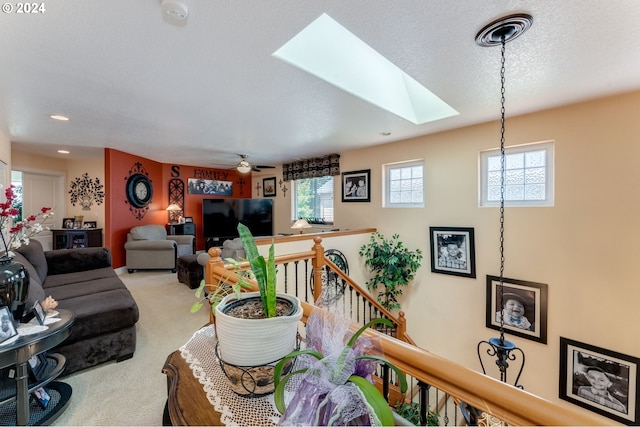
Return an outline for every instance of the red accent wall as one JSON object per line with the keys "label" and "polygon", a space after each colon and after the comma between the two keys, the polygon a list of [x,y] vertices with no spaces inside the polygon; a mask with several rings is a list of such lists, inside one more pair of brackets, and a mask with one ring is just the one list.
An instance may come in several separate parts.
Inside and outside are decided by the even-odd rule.
{"label": "red accent wall", "polygon": [[[105,203],[105,246],[111,249],[114,269],[127,265],[124,246],[128,232],[133,226],[151,224],[166,224],[168,220],[167,208],[169,197],[169,179],[178,178],[184,182],[185,194],[184,216],[191,216],[196,226],[196,247],[199,251],[205,247],[201,221],[202,199],[217,197],[212,195],[188,194],[188,178],[216,180],[233,182],[231,197],[251,198],[251,174],[241,175],[234,169],[218,169],[179,165],[164,164],[124,152],[106,148],[105,153],[105,194],[107,195]],[[126,183],[131,171],[138,161],[145,169],[153,185],[153,196],[148,210],[141,219],[136,218],[126,198]]]}

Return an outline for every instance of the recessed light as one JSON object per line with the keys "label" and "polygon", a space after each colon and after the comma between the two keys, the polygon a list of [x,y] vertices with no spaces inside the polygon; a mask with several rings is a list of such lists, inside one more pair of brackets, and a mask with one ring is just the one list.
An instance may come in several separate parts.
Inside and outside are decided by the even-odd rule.
{"label": "recessed light", "polygon": [[69,118],[63,115],[61,115],[53,114],[49,117],[55,120],[62,121],[68,121],[69,119]]}
{"label": "recessed light", "polygon": [[388,131],[385,131],[378,133],[382,136],[390,136],[391,134],[392,133]]}
{"label": "recessed light", "polygon": [[67,150],[57,150],[58,153],[63,154],[68,154],[71,152]]}

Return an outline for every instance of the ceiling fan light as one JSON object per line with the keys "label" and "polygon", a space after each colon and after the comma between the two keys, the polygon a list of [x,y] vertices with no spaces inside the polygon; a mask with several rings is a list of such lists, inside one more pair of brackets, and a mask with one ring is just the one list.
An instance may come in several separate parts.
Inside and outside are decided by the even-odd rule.
{"label": "ceiling fan light", "polygon": [[241,173],[247,173],[251,171],[251,167],[249,163],[247,161],[243,160],[237,165],[236,169]]}

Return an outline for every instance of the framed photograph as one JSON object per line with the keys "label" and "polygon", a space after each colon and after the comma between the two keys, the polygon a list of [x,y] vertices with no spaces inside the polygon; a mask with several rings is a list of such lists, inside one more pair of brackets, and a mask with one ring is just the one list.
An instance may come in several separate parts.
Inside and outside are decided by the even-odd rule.
{"label": "framed photograph", "polygon": [[191,216],[187,217],[183,217],[184,223],[193,223],[193,217],[189,217]]}
{"label": "framed photograph", "polygon": [[502,294],[500,287],[500,277],[487,275],[486,284],[486,327],[500,331],[501,319],[504,319],[503,328],[510,334],[547,344],[547,322],[548,288],[546,284],[503,278],[502,285]]}
{"label": "framed photograph", "polygon": [[8,307],[4,306],[0,308],[0,343],[9,339],[17,335],[17,331],[13,322],[13,317]]}
{"label": "framed photograph", "polygon": [[559,394],[560,398],[624,424],[631,425],[638,425],[640,421],[638,414],[639,397],[638,378],[638,367],[640,363],[640,359],[613,351],[565,338],[560,337],[560,369]]}
{"label": "framed photograph", "polygon": [[33,308],[33,311],[37,320],[40,325],[44,325],[45,317],[46,319],[46,314],[42,306],[39,301],[35,301]]}
{"label": "framed photograph", "polygon": [[269,178],[263,178],[263,193],[265,197],[275,197],[276,195],[276,177],[271,177]]}
{"label": "framed photograph", "polygon": [[431,272],[474,278],[476,277],[474,232],[474,228],[456,227],[430,227],[431,267]]}
{"label": "framed photograph", "polygon": [[196,178],[188,178],[188,187],[187,185],[188,194],[214,195],[225,196],[233,196],[233,182],[227,181],[212,180]]}
{"label": "framed photograph", "polygon": [[343,172],[342,175],[342,202],[370,202],[370,169],[357,171]]}
{"label": "framed photograph", "polygon": [[44,409],[47,407],[51,398],[47,391],[43,387],[39,387],[39,388],[32,392],[32,393],[34,397],[38,402],[40,406]]}
{"label": "framed photograph", "polygon": [[73,229],[74,223],[74,218],[63,218],[62,223],[62,228],[65,229]]}
{"label": "framed photograph", "polygon": [[97,222],[95,221],[84,221],[84,225],[83,225],[85,229],[96,229],[97,227]]}
{"label": "framed photograph", "polygon": [[48,363],[47,359],[44,353],[40,353],[31,357],[28,361],[28,366],[30,377],[35,381],[39,381],[45,377],[45,374]]}
{"label": "framed photograph", "polygon": [[76,230],[82,229],[83,223],[83,221],[78,221],[74,220],[73,223],[73,229],[78,229]]}

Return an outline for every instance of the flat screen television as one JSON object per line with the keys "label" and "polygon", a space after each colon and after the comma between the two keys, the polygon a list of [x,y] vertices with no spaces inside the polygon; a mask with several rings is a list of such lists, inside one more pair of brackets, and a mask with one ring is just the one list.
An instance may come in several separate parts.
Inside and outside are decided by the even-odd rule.
{"label": "flat screen television", "polygon": [[247,226],[255,237],[273,235],[273,199],[257,199],[221,198],[219,199],[203,199],[202,210],[202,224],[204,236],[209,244],[221,244],[226,240],[238,237],[237,226],[239,222]]}

